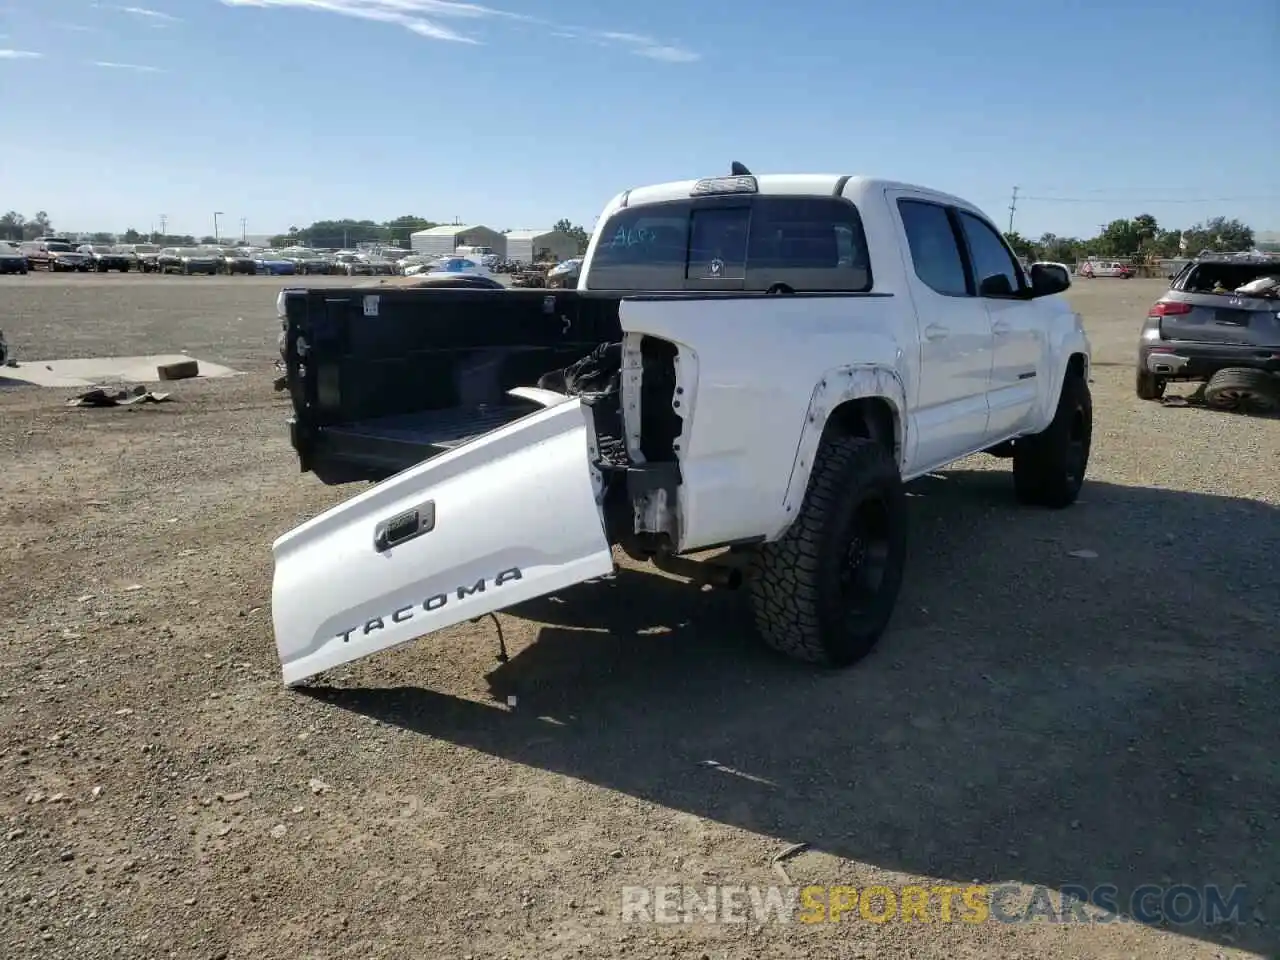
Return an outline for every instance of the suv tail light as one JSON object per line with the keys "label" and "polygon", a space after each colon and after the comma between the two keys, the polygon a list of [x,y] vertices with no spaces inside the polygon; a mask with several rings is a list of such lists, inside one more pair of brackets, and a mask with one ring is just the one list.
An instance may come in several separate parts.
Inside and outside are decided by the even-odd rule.
{"label": "suv tail light", "polygon": [[1183,302],[1173,301],[1158,301],[1150,308],[1148,316],[1157,317],[1185,315],[1191,313],[1193,309],[1191,305]]}

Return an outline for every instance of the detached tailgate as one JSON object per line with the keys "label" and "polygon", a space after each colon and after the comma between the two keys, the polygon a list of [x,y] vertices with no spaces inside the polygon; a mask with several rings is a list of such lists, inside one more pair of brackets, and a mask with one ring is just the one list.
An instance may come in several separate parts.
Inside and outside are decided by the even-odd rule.
{"label": "detached tailgate", "polygon": [[408,642],[423,635],[610,572],[614,566],[598,504],[599,482],[590,461],[594,438],[588,410],[576,399],[561,402],[412,468],[303,524],[275,541],[272,615],[284,683],[292,685],[326,669]]}

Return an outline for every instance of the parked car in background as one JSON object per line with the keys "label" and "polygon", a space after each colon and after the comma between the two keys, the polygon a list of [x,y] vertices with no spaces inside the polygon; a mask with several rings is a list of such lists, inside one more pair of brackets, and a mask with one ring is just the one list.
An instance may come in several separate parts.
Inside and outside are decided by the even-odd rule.
{"label": "parked car in background", "polygon": [[395,276],[400,275],[401,271],[399,266],[395,261],[374,256],[370,256],[366,258],[374,276]]}
{"label": "parked car in background", "polygon": [[416,275],[458,275],[491,276],[491,271],[477,260],[464,257],[452,256],[443,258],[423,270],[419,271]]}
{"label": "parked car in background", "polygon": [[292,248],[280,251],[281,256],[294,262],[296,273],[307,275],[316,274],[327,275],[334,272],[334,261],[327,255],[319,251],[305,248]]}
{"label": "parked car in background", "polygon": [[21,248],[27,259],[30,269],[42,268],[51,272],[64,271],[87,271],[92,268],[90,256],[78,252],[69,240],[44,238],[23,243]]}
{"label": "parked car in background", "polygon": [[1112,278],[1129,279],[1135,276],[1135,271],[1132,266],[1118,261],[1097,261],[1087,260],[1079,265],[1078,272],[1079,276],[1086,279],[1099,278]]}
{"label": "parked car in background", "polygon": [[29,265],[25,255],[18,246],[6,241],[0,241],[0,274],[14,273],[21,274],[28,273]]}
{"label": "parked car in background", "polygon": [[98,272],[106,272],[112,270],[123,272],[128,272],[134,264],[134,260],[132,256],[111,245],[83,245],[78,248],[78,252],[83,253],[90,257],[92,267]]}
{"label": "parked car in background", "polygon": [[286,258],[276,251],[262,251],[254,257],[256,273],[261,275],[280,276],[291,276],[297,273],[297,264],[292,260]]}
{"label": "parked car in background", "polygon": [[252,275],[257,273],[256,263],[253,257],[235,249],[218,249],[215,251],[218,261],[218,272],[228,275],[235,275],[239,274]]}
{"label": "parked car in background", "polygon": [[1204,382],[1204,402],[1220,409],[1268,411],[1280,405],[1280,261],[1262,257],[1252,259],[1203,257],[1186,264],[1173,280],[1169,289],[1150,307],[1140,335],[1135,390],[1142,400],[1162,399],[1168,382]]}
{"label": "parked car in background", "polygon": [[546,286],[550,288],[562,288],[571,289],[576,288],[583,261],[582,256],[564,261],[546,272]]}
{"label": "parked car in background", "polygon": [[117,249],[132,258],[134,267],[141,272],[146,273],[155,272],[157,268],[156,261],[161,249],[158,245],[147,243],[118,245]]}
{"label": "parked car in background", "polygon": [[160,250],[157,260],[158,271],[163,274],[176,273],[186,275],[199,274],[214,275],[218,272],[219,260],[217,254],[211,251],[199,248],[171,248]]}
{"label": "parked car in background", "polygon": [[366,259],[357,254],[351,253],[340,253],[335,256],[334,265],[334,272],[351,276],[371,276],[375,274],[372,264]]}

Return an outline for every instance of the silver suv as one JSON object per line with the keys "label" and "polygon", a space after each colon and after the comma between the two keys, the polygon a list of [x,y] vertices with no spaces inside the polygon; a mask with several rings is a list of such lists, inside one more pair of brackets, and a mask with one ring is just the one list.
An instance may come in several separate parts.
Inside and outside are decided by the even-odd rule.
{"label": "silver suv", "polygon": [[1169,381],[1203,382],[1203,401],[1216,408],[1265,411],[1280,407],[1280,257],[1249,255],[1202,255],[1184,266],[1172,280],[1170,288],[1151,307],[1141,330],[1136,376],[1136,395],[1145,400],[1160,400]]}

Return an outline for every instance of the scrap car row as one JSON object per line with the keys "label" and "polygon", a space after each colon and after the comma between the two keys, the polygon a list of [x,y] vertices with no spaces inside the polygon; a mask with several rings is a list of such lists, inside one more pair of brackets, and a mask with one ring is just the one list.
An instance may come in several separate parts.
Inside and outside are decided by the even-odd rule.
{"label": "scrap car row", "polygon": [[298,246],[272,249],[243,246],[164,246],[148,243],[103,245],[79,243],[67,237],[44,237],[19,243],[0,241],[0,273],[25,273],[42,270],[50,272],[131,272],[191,275],[314,275],[389,276],[413,274],[434,264],[436,259],[417,255],[397,248],[320,250]]}

